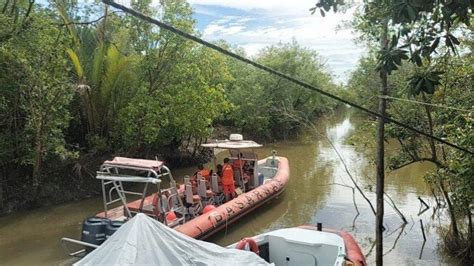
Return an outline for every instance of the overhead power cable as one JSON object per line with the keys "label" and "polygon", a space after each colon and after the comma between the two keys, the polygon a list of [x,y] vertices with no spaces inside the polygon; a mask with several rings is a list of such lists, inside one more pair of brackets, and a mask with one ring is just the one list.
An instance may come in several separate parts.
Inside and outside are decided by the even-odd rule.
{"label": "overhead power cable", "polygon": [[315,87],[305,82],[292,77],[266,66],[251,60],[211,43],[193,35],[185,32],[167,24],[143,14],[133,9],[109,0],[102,0],[102,2],[121,10],[143,20],[156,25],[163,29],[170,31],[186,39],[188,39],[203,45],[216,51],[262,70],[271,74],[275,75],[292,82],[302,87],[319,93],[323,95],[346,104],[370,114],[374,116],[382,118],[399,126],[403,127],[426,137],[431,138],[439,142],[469,154],[474,155],[474,152],[468,149],[449,142],[440,138],[424,132],[384,115],[378,113],[325,91]]}
{"label": "overhead power cable", "polygon": [[401,98],[398,98],[385,95],[386,96],[379,96],[379,98],[383,98],[385,99],[401,101],[408,102],[415,104],[425,105],[434,107],[441,108],[449,109],[464,112],[474,112],[474,109],[465,109],[449,106],[445,105],[435,104],[424,102],[413,100]]}

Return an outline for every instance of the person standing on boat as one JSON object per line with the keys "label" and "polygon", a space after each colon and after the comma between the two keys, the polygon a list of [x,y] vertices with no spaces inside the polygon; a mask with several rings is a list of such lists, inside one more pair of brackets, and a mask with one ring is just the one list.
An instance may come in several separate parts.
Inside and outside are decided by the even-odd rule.
{"label": "person standing on boat", "polygon": [[224,164],[222,170],[222,180],[223,190],[225,197],[226,201],[232,199],[235,193],[234,174],[233,168],[231,164],[230,163],[229,164],[230,160],[229,158],[224,158]]}
{"label": "person standing on boat", "polygon": [[237,159],[233,160],[232,166],[234,171],[234,176],[236,179],[239,185],[239,186],[243,187],[248,181],[244,173],[246,170],[248,166],[245,160],[243,160],[243,154],[241,153],[239,153]]}
{"label": "person standing on boat", "polygon": [[233,161],[232,165],[234,168],[235,169],[241,169],[239,168],[246,169],[244,168],[248,165],[246,165],[246,161],[243,160],[243,155],[244,154],[240,153],[237,159]]}
{"label": "person standing on boat", "polygon": [[212,170],[210,170],[206,168],[204,168],[203,164],[199,164],[198,167],[198,172],[196,173],[196,177],[198,173],[208,181],[210,181],[211,176],[212,174]]}

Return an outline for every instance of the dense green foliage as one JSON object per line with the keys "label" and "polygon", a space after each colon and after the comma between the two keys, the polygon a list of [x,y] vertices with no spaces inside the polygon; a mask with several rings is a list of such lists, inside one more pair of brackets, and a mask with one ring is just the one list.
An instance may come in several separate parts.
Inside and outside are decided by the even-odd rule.
{"label": "dense green foliage", "polygon": [[[215,127],[230,126],[250,137],[266,140],[276,137],[285,137],[299,130],[298,125],[283,118],[286,112],[299,112],[311,119],[334,107],[319,96],[303,91],[293,85],[236,62],[222,55],[137,19],[97,4],[86,5],[71,1],[58,0],[40,4],[24,0],[0,0],[0,213],[12,209],[31,206],[40,201],[61,201],[62,197],[52,197],[61,189],[64,195],[78,193],[78,198],[85,181],[93,182],[93,174],[99,162],[115,154],[153,158],[157,155],[171,163],[182,164],[186,161],[199,159],[199,144],[212,136]],[[317,54],[294,43],[265,48],[255,57],[257,61],[310,82],[326,90],[337,90]],[[130,2],[134,9],[154,16],[187,32],[198,34],[190,5],[185,0],[161,0],[157,9],[151,6],[151,0]]]}
{"label": "dense green foliage", "polygon": [[[33,193],[37,193],[42,181],[41,169],[45,161],[56,157],[65,158],[72,154],[67,151],[66,144],[64,140],[64,131],[69,126],[70,114],[68,107],[73,95],[73,89],[71,85],[71,78],[67,75],[68,61],[60,51],[67,50],[67,38],[58,27],[52,26],[57,15],[49,10],[32,8],[26,20],[35,22],[27,25],[20,25],[18,30],[8,38],[3,38],[0,44],[0,109],[0,159],[3,173],[10,174],[6,171],[24,173],[24,168],[29,169],[28,174],[23,176],[23,180],[16,180],[20,182],[25,181],[29,183]],[[18,13],[2,12],[0,16],[0,20],[7,21],[14,18]],[[16,8],[20,9],[29,7],[26,1],[21,1]],[[0,190],[0,207],[4,196]],[[2,3],[2,7],[7,6],[9,11],[10,6]],[[10,31],[12,27],[7,27],[4,31]],[[1,36],[7,36],[6,32]],[[11,25],[14,29],[16,24]]]}
{"label": "dense green foliage", "polygon": [[[230,100],[236,108],[227,116],[247,133],[251,134],[256,137],[269,136],[287,137],[292,131],[297,130],[300,124],[289,118],[287,114],[294,114],[310,119],[335,107],[337,103],[328,100],[320,95],[307,91],[288,81],[260,71],[256,71],[250,67],[237,63],[232,69],[236,80],[227,88]],[[256,56],[257,61],[274,69],[306,81],[314,86],[323,88],[327,91],[336,91],[337,87],[332,81],[330,76],[324,71],[325,68],[318,55],[314,51],[304,48],[293,42],[293,43],[267,47]]]}

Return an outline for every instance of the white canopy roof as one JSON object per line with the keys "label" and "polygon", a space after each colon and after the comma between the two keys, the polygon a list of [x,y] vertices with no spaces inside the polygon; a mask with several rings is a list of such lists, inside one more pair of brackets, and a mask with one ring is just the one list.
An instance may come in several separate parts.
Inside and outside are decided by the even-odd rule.
{"label": "white canopy roof", "polygon": [[241,149],[258,148],[263,146],[253,141],[247,140],[234,141],[228,140],[217,140],[214,142],[206,143],[201,145],[201,146],[211,148],[232,149]]}
{"label": "white canopy roof", "polygon": [[176,231],[145,215],[140,213],[126,223],[107,240],[100,246],[74,265],[269,265],[268,263],[253,252],[225,248],[214,244],[194,239]]}
{"label": "white canopy roof", "polygon": [[162,166],[163,166],[163,162],[161,161],[156,160],[140,159],[121,157],[114,157],[113,160],[108,160],[103,163],[104,166],[120,167],[127,168],[138,168],[149,169],[157,171],[159,171]]}

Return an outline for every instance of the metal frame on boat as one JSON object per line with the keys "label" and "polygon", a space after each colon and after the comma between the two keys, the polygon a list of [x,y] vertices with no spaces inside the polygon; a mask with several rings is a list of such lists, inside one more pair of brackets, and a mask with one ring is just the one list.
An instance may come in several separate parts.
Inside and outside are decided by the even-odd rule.
{"label": "metal frame on boat", "polygon": [[[173,177],[170,170],[165,166],[163,162],[156,160],[135,159],[120,157],[115,157],[113,160],[104,162],[97,174],[96,178],[101,180],[103,197],[104,212],[97,214],[98,217],[109,218],[116,220],[126,220],[130,218],[135,214],[141,212],[147,212],[147,214],[156,218],[161,218],[160,221],[167,225],[174,226],[183,222],[186,214],[183,203],[176,188],[176,182]],[[145,184],[142,192],[127,191],[124,187],[123,182],[141,183]],[[153,199],[153,204],[150,206],[145,204],[147,200],[149,184],[156,185],[156,193]],[[130,210],[131,206],[127,201],[126,194],[131,195],[139,196],[140,200],[134,204],[138,203],[138,210]],[[138,171],[146,174],[147,177],[126,175],[120,173],[128,170]],[[170,223],[167,219],[163,219],[171,212],[177,212],[181,216]],[[123,210],[119,207],[109,210],[113,213],[109,215],[108,206],[118,202],[122,202]],[[160,186],[164,178],[169,179],[170,188],[165,189]],[[168,196],[167,198],[168,202],[160,200],[165,192]],[[117,216],[117,212],[123,212],[124,216]],[[112,197],[114,191],[116,192],[117,198]],[[162,217],[158,217],[161,212]]]}

